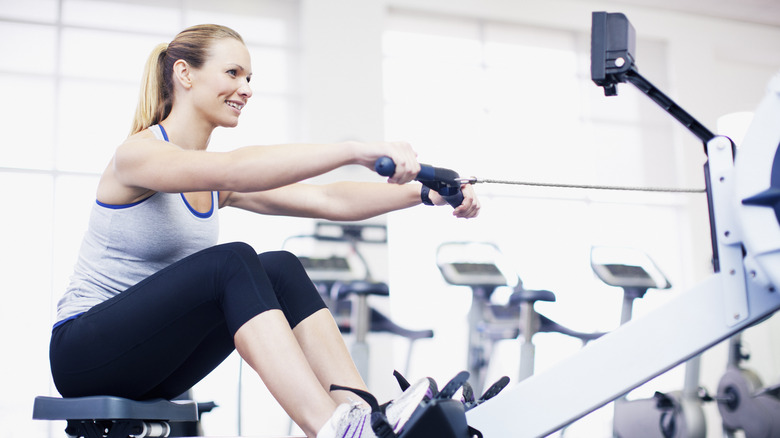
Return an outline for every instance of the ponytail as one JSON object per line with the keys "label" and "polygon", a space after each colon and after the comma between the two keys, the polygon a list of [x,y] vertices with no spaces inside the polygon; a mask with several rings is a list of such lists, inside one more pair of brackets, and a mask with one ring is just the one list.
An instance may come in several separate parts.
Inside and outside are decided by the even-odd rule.
{"label": "ponytail", "polygon": [[171,104],[164,78],[165,58],[167,52],[168,44],[162,43],[155,47],[149,56],[144,69],[138,103],[131,129],[130,135],[136,134],[161,121],[167,116],[171,108]]}

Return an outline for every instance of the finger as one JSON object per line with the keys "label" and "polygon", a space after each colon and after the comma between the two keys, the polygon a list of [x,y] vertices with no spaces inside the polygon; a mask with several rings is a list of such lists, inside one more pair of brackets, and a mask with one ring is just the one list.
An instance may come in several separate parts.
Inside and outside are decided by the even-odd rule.
{"label": "finger", "polygon": [[469,207],[471,208],[467,208],[460,212],[457,212],[456,216],[460,218],[467,218],[465,219],[472,218],[477,217],[477,216],[479,212],[479,208],[477,207]]}
{"label": "finger", "polygon": [[407,162],[399,160],[400,164],[397,164],[396,168],[396,172],[388,179],[388,182],[396,184],[404,184],[414,179],[415,174],[413,174]]}
{"label": "finger", "polygon": [[470,218],[475,217],[478,215],[480,208],[479,200],[476,198],[472,188],[468,185],[462,185],[461,189],[464,195],[464,201],[454,212],[455,215],[462,218]]}
{"label": "finger", "polygon": [[453,210],[453,215],[459,218],[464,218],[469,216],[471,208],[471,203],[468,198],[464,198],[464,201],[458,207]]}
{"label": "finger", "polygon": [[417,160],[417,153],[412,148],[410,144],[406,142],[398,142],[394,144],[397,149],[399,154],[399,158],[403,163],[404,174],[399,175],[399,183],[402,184],[413,180],[420,172],[420,166]]}
{"label": "finger", "polygon": [[409,182],[413,180],[419,173],[419,164],[415,161],[399,160],[400,164],[396,166],[396,171],[393,176],[389,180],[389,182],[400,184],[404,184]]}

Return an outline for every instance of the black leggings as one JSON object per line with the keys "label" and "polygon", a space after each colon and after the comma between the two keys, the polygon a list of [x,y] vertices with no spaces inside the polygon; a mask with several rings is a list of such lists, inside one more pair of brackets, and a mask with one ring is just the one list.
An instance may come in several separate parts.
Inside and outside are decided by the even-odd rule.
{"label": "black leggings", "polygon": [[56,387],[63,396],[111,395],[140,400],[160,397],[169,399],[184,393],[218,366],[235,348],[233,337],[241,326],[256,315],[271,309],[281,309],[292,328],[312,314],[326,306],[298,260],[292,253],[281,251],[258,254],[247,244],[231,243],[213,247],[194,254],[162,270],[116,296],[92,308],[80,316],[56,327],[52,333],[50,352],[51,369]]}

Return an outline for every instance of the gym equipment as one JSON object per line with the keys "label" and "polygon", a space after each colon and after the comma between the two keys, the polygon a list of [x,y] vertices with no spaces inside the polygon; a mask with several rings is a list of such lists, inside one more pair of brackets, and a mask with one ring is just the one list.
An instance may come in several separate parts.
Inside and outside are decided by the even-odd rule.
{"label": "gym equipment", "polygon": [[354,340],[350,348],[352,357],[362,377],[367,381],[369,374],[369,349],[367,338],[368,332],[386,332],[407,338],[409,342],[405,371],[407,373],[415,340],[433,337],[433,330],[411,330],[400,326],[382,313],[368,304],[368,295],[389,296],[389,289],[387,283],[374,281],[369,265],[359,247],[361,244],[376,245],[385,245],[387,241],[387,231],[385,225],[348,223],[317,222],[313,234],[292,236],[285,240],[284,248],[296,247],[293,251],[298,257],[313,282],[331,311],[342,333],[354,333]]}
{"label": "gym equipment", "polygon": [[200,434],[200,420],[203,414],[209,412],[217,406],[214,402],[192,402],[192,391],[190,390],[172,400],[158,399],[139,401],[113,396],[96,396],[65,398],[39,396],[35,398],[33,408],[33,420],[67,420],[67,425],[65,431],[67,436],[81,438],[153,438],[173,436],[194,436]]}
{"label": "gym equipment", "polygon": [[[628,400],[625,396],[614,401],[613,438],[704,438],[706,434],[706,424],[701,403],[706,400],[699,393],[699,362],[698,357],[686,362],[684,390],[667,393],[656,392],[653,398],[646,399]],[[627,248],[591,247],[590,262],[593,271],[605,284],[623,289],[623,301],[621,315],[621,326],[632,320],[634,301],[643,298],[649,289],[665,290],[670,288],[671,284],[650,257],[640,251]]]}
{"label": "gym equipment", "polygon": [[546,290],[529,290],[524,288],[519,275],[515,274],[516,282],[507,304],[492,304],[491,299],[497,288],[510,286],[506,273],[512,272],[508,267],[498,247],[492,243],[482,242],[446,242],[438,247],[436,256],[437,264],[444,278],[449,284],[470,287],[472,291],[472,301],[468,317],[469,334],[467,368],[472,377],[471,386],[478,392],[482,391],[494,345],[497,341],[522,337],[518,382],[534,374],[535,352],[533,337],[538,332],[555,332],[578,338],[584,343],[600,337],[603,333],[583,333],[566,328],[536,311],[534,306],[537,301],[554,302],[556,298],[553,292]]}
{"label": "gym equipment", "polygon": [[[488,436],[504,436],[509,431],[517,437],[535,437],[546,436],[760,321],[780,309],[780,250],[780,157],[778,149],[780,137],[780,74],[770,80],[766,95],[760,104],[738,154],[730,139],[713,134],[640,75],[634,64],[634,29],[623,14],[594,12],[592,17],[591,74],[596,83],[604,87],[606,95],[617,94],[617,83],[630,82],[686,127],[703,142],[707,160],[704,169],[712,242],[714,274],[658,309],[628,323],[588,345],[566,360],[521,382],[467,413],[468,422]],[[648,354],[640,356],[620,354],[635,345],[643,345]],[[561,382],[577,382],[577,397],[572,397],[570,386]]]}
{"label": "gym equipment", "polygon": [[[421,164],[421,169],[415,179],[430,189],[434,190],[440,195],[454,208],[458,207],[463,201],[463,195],[460,188],[462,183],[458,173],[450,169],[435,167],[429,165]],[[390,157],[385,156],[375,160],[375,169],[377,173],[383,176],[391,177],[395,172],[395,164]]]}
{"label": "gym equipment", "polygon": [[748,369],[742,367],[740,363],[749,358],[742,350],[741,332],[729,339],[729,361],[726,373],[722,377],[719,383],[716,397],[724,431],[724,437],[729,438],[735,438],[737,431],[742,431],[746,438],[767,438],[780,436],[780,384],[768,387],[764,387],[758,375]]}
{"label": "gym equipment", "polygon": [[[498,382],[477,402],[470,400],[457,401],[452,398],[459,389],[463,388],[463,393],[467,392],[469,375],[468,371],[461,371],[440,390],[434,379],[428,378],[428,393],[413,413],[399,434],[395,433],[385,414],[385,405],[380,405],[373,395],[365,391],[357,389],[335,385],[331,385],[331,390],[344,390],[352,392],[364,400],[371,408],[371,427],[377,437],[382,438],[427,438],[431,437],[444,438],[482,438],[482,433],[467,424],[465,412],[480,402],[490,399],[501,391],[508,382],[508,378],[504,377]],[[402,390],[406,390],[411,385],[397,370],[394,374]]]}
{"label": "gym equipment", "polygon": [[146,438],[167,437],[171,431],[170,422],[197,422],[200,416],[197,403],[190,401],[177,402],[160,399],[145,401],[136,401],[118,397],[102,396],[67,398],[61,398],[40,396],[35,399],[33,411],[33,419],[48,420],[67,420],[66,434],[70,437],[97,438]]}

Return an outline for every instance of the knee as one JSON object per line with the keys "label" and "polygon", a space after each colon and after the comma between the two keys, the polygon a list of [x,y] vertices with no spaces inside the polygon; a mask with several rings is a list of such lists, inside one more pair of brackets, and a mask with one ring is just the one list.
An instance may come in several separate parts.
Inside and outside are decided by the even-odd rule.
{"label": "knee", "polygon": [[268,261],[288,266],[293,265],[301,265],[300,261],[296,255],[288,251],[284,250],[279,250],[275,251],[272,251],[259,254],[261,261]]}
{"label": "knee", "polygon": [[218,245],[217,248],[233,253],[238,256],[245,259],[253,259],[257,257],[257,253],[254,248],[250,245],[244,242],[232,242]]}
{"label": "knee", "polygon": [[256,271],[262,268],[260,263],[257,257],[257,253],[251,245],[243,242],[232,242],[217,245],[211,249],[213,254],[217,256],[216,260],[220,262],[215,266],[220,270],[225,269],[228,271],[248,269],[250,271]]}
{"label": "knee", "polygon": [[269,274],[270,275],[286,275],[303,276],[308,277],[304,268],[299,258],[294,254],[285,250],[279,250],[277,251],[265,252],[258,255],[261,263]]}

